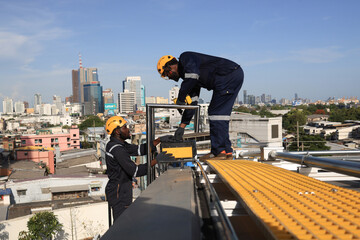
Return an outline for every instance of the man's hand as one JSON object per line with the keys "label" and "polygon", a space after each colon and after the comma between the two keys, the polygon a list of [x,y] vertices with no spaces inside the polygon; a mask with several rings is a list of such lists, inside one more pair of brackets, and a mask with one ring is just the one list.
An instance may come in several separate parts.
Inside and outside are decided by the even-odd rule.
{"label": "man's hand", "polygon": [[156,157],[156,161],[159,163],[169,162],[173,162],[176,161],[174,156],[171,154],[167,154],[166,150],[165,152],[163,152],[159,153]]}
{"label": "man's hand", "polygon": [[160,138],[160,142],[174,142],[175,140],[174,136],[170,135],[166,135],[161,137]]}

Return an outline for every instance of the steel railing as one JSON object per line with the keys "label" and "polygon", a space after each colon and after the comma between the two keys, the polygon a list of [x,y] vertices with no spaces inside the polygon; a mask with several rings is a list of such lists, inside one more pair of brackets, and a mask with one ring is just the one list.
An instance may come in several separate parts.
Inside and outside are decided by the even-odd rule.
{"label": "steel railing", "polygon": [[185,105],[163,104],[146,104],[146,132],[147,154],[147,162],[148,166],[147,181],[147,185],[149,185],[155,178],[155,169],[151,167],[151,161],[153,157],[151,153],[151,144],[150,144],[155,138],[155,114],[154,110],[158,108],[179,109],[193,109],[195,110],[194,121],[194,128],[195,132],[199,132],[199,126],[200,106],[196,105]]}
{"label": "steel railing", "polygon": [[272,158],[279,158],[288,161],[303,165],[314,167],[318,167],[324,169],[334,172],[341,173],[343,174],[360,178],[360,162],[355,162],[340,160],[326,158],[314,157],[310,155],[297,155],[294,153],[289,153],[272,151],[269,155]]}

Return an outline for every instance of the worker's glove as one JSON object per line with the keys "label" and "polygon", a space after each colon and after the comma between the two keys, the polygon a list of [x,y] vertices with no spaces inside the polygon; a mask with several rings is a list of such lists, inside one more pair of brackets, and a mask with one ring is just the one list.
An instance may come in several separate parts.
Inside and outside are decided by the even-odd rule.
{"label": "worker's glove", "polygon": [[161,137],[160,138],[160,142],[174,142],[175,141],[175,137],[172,135],[166,135]]}
{"label": "worker's glove", "polygon": [[157,151],[157,149],[155,145],[154,146],[153,141],[150,141],[151,154],[152,153],[153,153]]}
{"label": "worker's glove", "polygon": [[160,153],[154,158],[158,161],[156,162],[161,163],[172,162],[176,161],[175,157],[171,154],[167,154],[167,152],[165,151]]}
{"label": "worker's glove", "polygon": [[178,127],[178,128],[175,132],[174,136],[176,141],[182,141],[183,139],[184,132],[184,128],[180,127]]}

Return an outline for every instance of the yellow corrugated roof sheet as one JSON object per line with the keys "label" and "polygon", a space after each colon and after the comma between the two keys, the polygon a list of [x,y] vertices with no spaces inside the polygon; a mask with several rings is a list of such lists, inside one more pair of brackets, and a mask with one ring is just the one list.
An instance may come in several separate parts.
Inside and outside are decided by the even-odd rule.
{"label": "yellow corrugated roof sheet", "polygon": [[275,239],[360,239],[360,193],[356,191],[343,188],[274,166],[256,162],[241,160],[209,160],[208,163],[245,203],[250,211],[259,219]]}

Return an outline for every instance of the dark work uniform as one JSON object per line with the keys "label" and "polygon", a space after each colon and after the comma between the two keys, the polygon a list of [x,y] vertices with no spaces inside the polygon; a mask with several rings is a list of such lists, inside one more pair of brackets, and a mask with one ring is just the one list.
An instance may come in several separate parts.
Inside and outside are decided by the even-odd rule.
{"label": "dark work uniform", "polygon": [[[228,153],[232,152],[231,143],[229,139],[229,123],[233,105],[243,83],[244,75],[242,68],[237,63],[223,58],[192,52],[183,52],[179,58],[179,74],[183,81],[179,90],[178,101],[185,102],[186,94],[192,98],[192,105],[197,105],[201,88],[205,88],[208,90],[213,90],[212,98],[208,110],[210,126],[211,147],[211,151],[215,156],[224,150]],[[194,114],[195,110],[188,109],[184,111],[181,122],[189,125],[191,119]]]}
{"label": "dark work uniform", "polygon": [[112,208],[114,221],[120,216],[123,212],[132,202],[132,179],[147,174],[147,164],[136,165],[134,161],[131,160],[130,156],[146,155],[146,144],[136,145],[124,143],[113,137],[112,136],[106,146],[106,156],[107,172],[109,180],[105,190],[107,200]]}

